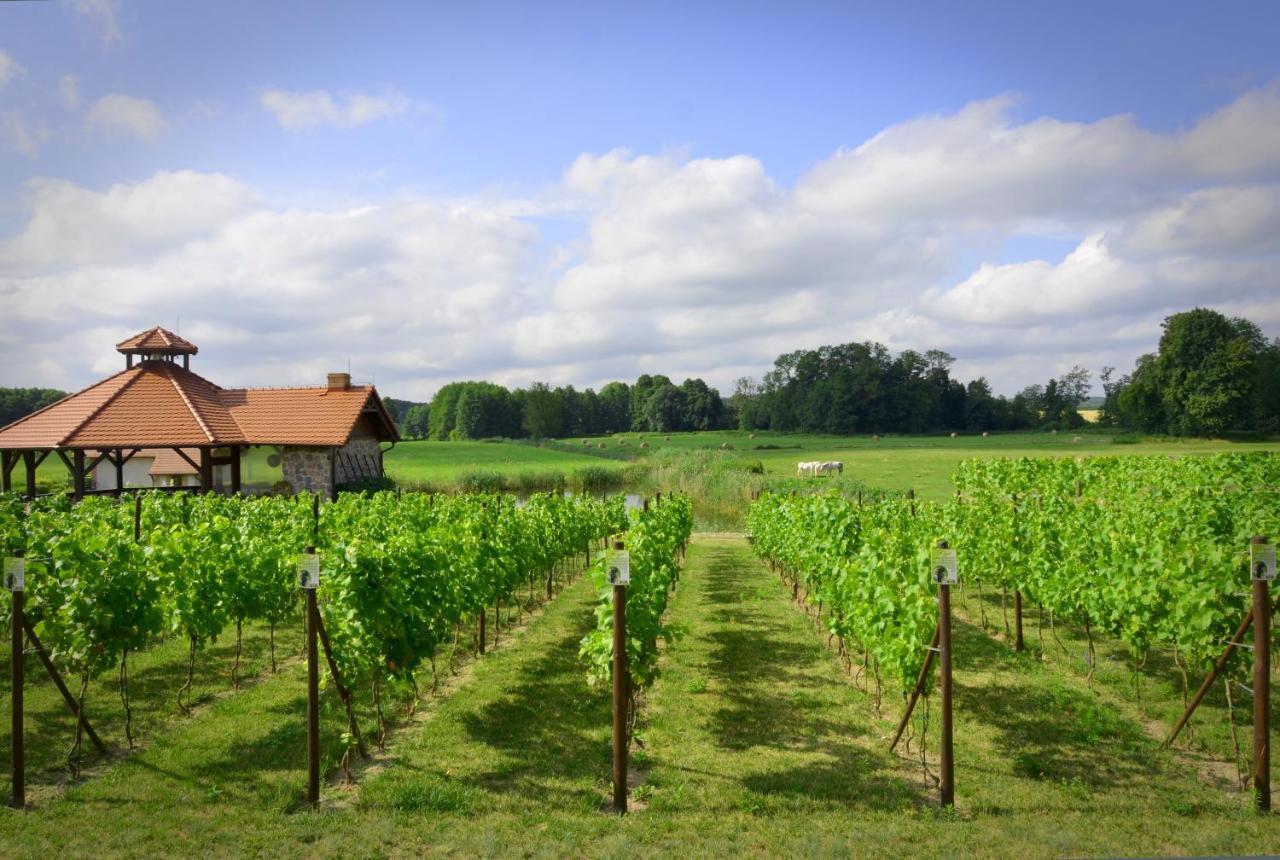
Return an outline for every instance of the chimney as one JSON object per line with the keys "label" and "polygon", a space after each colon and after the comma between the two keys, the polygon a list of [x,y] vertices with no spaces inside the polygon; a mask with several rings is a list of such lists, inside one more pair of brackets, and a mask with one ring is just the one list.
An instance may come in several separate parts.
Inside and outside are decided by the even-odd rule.
{"label": "chimney", "polygon": [[350,386],[350,374],[339,372],[337,373],[328,373],[328,390],[333,391],[340,391],[347,390]]}

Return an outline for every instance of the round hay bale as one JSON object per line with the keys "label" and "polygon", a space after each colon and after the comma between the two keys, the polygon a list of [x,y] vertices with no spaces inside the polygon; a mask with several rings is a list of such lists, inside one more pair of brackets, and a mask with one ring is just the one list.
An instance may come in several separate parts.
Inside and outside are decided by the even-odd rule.
{"label": "round hay bale", "polygon": [[1057,435],[1058,431],[1056,428],[1050,430],[1051,435]]}
{"label": "round hay bale", "polygon": [[754,433],[749,433],[748,438],[750,439],[754,439],[756,438],[756,434]]}
{"label": "round hay bale", "polygon": [[950,438],[957,438],[958,434],[958,433],[954,431],[950,433]]}
{"label": "round hay bale", "polygon": [[581,440],[583,445],[589,445],[590,443],[588,439],[585,439]]}
{"label": "round hay bale", "polygon": [[671,440],[671,436],[667,435],[668,436],[664,436],[664,441],[670,442]]}
{"label": "round hay bale", "polygon": [[643,442],[640,444],[640,448],[644,449],[648,449],[649,447],[649,443],[647,442]]}
{"label": "round hay bale", "polygon": [[619,446],[626,446],[627,444],[627,440],[625,439],[620,439],[618,442]]}
{"label": "round hay bale", "polygon": [[734,446],[726,441],[720,446],[722,450],[734,450]]}
{"label": "round hay bale", "polygon": [[879,441],[880,437],[878,434],[873,434],[871,438],[873,442],[874,441]]}
{"label": "round hay bale", "polygon": [[604,442],[600,442],[599,444],[598,442],[598,449],[602,449],[606,448],[606,444]]}
{"label": "round hay bale", "polygon": [[1071,443],[1078,443],[1081,441],[1082,437],[1078,436],[1073,436],[1072,440],[1071,438]]}
{"label": "round hay bale", "polygon": [[983,438],[987,438],[990,435],[988,431],[983,431],[982,436]]}

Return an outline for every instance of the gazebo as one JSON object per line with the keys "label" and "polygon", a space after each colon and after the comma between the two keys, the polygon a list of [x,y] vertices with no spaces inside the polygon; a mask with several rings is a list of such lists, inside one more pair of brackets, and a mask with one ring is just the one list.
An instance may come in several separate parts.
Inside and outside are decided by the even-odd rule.
{"label": "gazebo", "polygon": [[4,491],[11,491],[15,466],[24,464],[27,496],[36,495],[36,469],[51,455],[57,456],[70,472],[73,498],[96,492],[94,477],[106,467],[112,478],[110,492],[119,495],[125,488],[125,465],[141,453],[183,461],[199,476],[198,491],[242,492],[244,469],[263,472],[255,487],[335,494],[338,485],[382,476],[384,441],[394,445],[399,439],[395,425],[373,385],[351,385],[349,373],[330,373],[325,386],[226,390],[189,370],[197,346],[158,326],[119,343],[115,348],[126,357],[126,369],[0,429],[0,482]]}

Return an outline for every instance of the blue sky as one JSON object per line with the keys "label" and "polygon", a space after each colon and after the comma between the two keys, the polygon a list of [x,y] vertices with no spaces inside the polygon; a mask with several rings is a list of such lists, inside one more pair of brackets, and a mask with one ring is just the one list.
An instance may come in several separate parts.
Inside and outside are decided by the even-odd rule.
{"label": "blue sky", "polygon": [[[0,316],[0,383],[85,384],[109,364],[111,338],[183,314],[228,384],[302,381],[340,358],[404,396],[424,396],[451,376],[586,383],[648,371],[702,375],[727,388],[738,374],[761,374],[779,351],[872,336],[897,348],[942,346],[1007,392],[1079,364],[1128,366],[1153,345],[1163,313],[1200,303],[1247,314],[1277,334],[1276,244],[1262,239],[1275,217],[1280,8],[1274,4],[1067,3],[795,4],[364,4],[57,1],[0,5],[0,296],[18,311]],[[112,290],[126,300],[98,308],[92,347],[52,312],[52,294],[79,308]],[[340,234],[303,261],[253,240],[296,231],[305,239]],[[1178,238],[1221,221],[1219,210],[1255,214],[1205,242]],[[219,305],[218,294],[264,298],[256,314]],[[270,356],[246,352],[243,332],[273,335]],[[894,195],[896,170],[937,181]],[[1123,298],[1096,302],[1103,276]],[[657,312],[628,299],[637,292],[663,304]],[[1228,154],[1235,145],[1256,150],[1235,165]],[[1056,294],[1044,309],[1031,300],[1040,288]]]}

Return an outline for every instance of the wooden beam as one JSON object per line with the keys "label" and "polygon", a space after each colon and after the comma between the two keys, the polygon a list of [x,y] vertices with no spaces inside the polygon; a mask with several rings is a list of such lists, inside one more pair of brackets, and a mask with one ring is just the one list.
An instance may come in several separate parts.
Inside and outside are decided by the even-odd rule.
{"label": "wooden beam", "polygon": [[51,452],[51,450],[45,450],[41,452],[40,451],[35,464],[37,468],[45,461]]}
{"label": "wooden beam", "polygon": [[116,448],[113,460],[115,468],[115,497],[119,498],[122,494],[124,487],[124,470],[123,449]]}
{"label": "wooden beam", "polygon": [[231,449],[232,454],[230,466],[231,466],[231,492],[234,496],[241,492],[241,450],[240,446],[232,446]]}
{"label": "wooden beam", "polygon": [[0,452],[0,491],[7,493],[11,491],[11,473],[13,465],[11,458],[11,451],[4,450]]}
{"label": "wooden beam", "polygon": [[142,449],[136,448],[130,451],[128,455],[123,457],[123,463],[127,463],[142,451]]}
{"label": "wooden beam", "polygon": [[102,450],[104,451],[99,451],[99,455],[95,459],[90,462],[86,468],[86,473],[91,472],[105,459],[109,460],[109,451]]}

